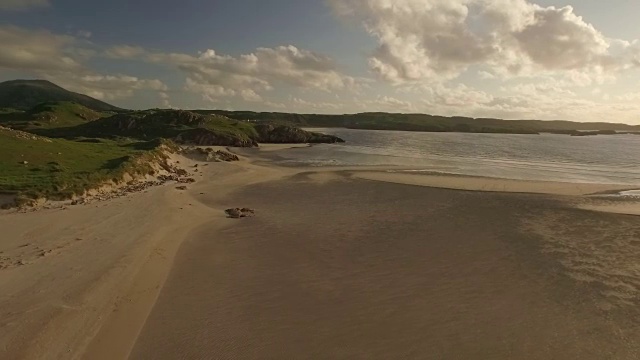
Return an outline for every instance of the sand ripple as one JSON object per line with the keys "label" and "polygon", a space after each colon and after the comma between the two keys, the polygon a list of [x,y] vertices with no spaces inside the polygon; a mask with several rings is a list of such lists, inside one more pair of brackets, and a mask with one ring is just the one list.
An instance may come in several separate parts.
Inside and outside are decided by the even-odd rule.
{"label": "sand ripple", "polygon": [[585,211],[583,217],[577,217],[572,213],[550,212],[540,217],[528,219],[525,226],[528,230],[540,235],[542,243],[541,251],[558,259],[564,268],[567,276],[581,284],[592,286],[603,298],[602,309],[617,307],[636,306],[640,304],[640,263],[637,258],[640,253],[640,225],[635,217],[610,216],[594,218]]}

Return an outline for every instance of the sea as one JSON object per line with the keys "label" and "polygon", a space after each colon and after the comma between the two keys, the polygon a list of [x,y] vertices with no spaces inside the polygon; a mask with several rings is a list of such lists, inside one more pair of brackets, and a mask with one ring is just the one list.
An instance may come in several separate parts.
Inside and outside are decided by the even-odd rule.
{"label": "sea", "polygon": [[337,136],[346,140],[344,144],[317,144],[308,149],[289,149],[281,152],[276,162],[285,166],[384,166],[397,167],[400,172],[453,174],[511,179],[608,184],[640,185],[640,135],[607,135],[574,137],[567,135],[548,134],[534,135],[506,134],[448,133],[359,130],[336,128],[309,128],[309,130]]}

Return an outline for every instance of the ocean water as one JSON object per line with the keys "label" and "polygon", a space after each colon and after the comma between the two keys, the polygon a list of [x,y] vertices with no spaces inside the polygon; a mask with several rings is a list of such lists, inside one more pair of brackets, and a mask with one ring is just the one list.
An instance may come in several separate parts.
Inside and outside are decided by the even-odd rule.
{"label": "ocean water", "polygon": [[640,136],[629,135],[576,137],[550,134],[533,135],[498,134],[436,133],[313,128],[309,130],[335,135],[347,140],[345,144],[327,145],[316,145],[309,149],[292,149],[281,152],[277,162],[282,165],[301,166],[398,166],[403,169],[398,171],[457,174],[514,179],[591,183],[640,185]]}

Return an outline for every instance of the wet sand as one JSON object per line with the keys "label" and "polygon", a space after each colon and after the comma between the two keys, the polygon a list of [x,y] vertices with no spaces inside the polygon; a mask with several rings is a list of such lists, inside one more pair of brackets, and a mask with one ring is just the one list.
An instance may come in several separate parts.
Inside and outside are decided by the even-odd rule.
{"label": "wet sand", "polygon": [[230,222],[222,229],[205,224],[191,232],[177,253],[173,267],[131,353],[129,359],[288,359],[623,359],[640,359],[640,262],[640,223],[638,217],[577,209],[565,196],[451,190],[360,179],[346,172],[301,173],[284,179],[247,186],[227,196],[215,206],[247,206],[257,209],[257,217]]}

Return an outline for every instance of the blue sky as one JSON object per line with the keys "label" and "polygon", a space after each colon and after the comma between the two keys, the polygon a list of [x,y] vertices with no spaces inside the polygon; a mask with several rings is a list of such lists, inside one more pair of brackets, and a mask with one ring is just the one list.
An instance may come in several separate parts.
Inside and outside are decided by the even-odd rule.
{"label": "blue sky", "polygon": [[0,57],[0,80],[19,78],[45,78],[71,90],[81,92],[127,108],[168,107],[323,113],[345,113],[370,111],[413,112],[481,117],[556,119],[640,123],[640,29],[635,24],[635,14],[640,13],[640,2],[628,0],[599,1],[593,0],[316,0],[156,1],[0,0],[0,41],[5,45]]}

